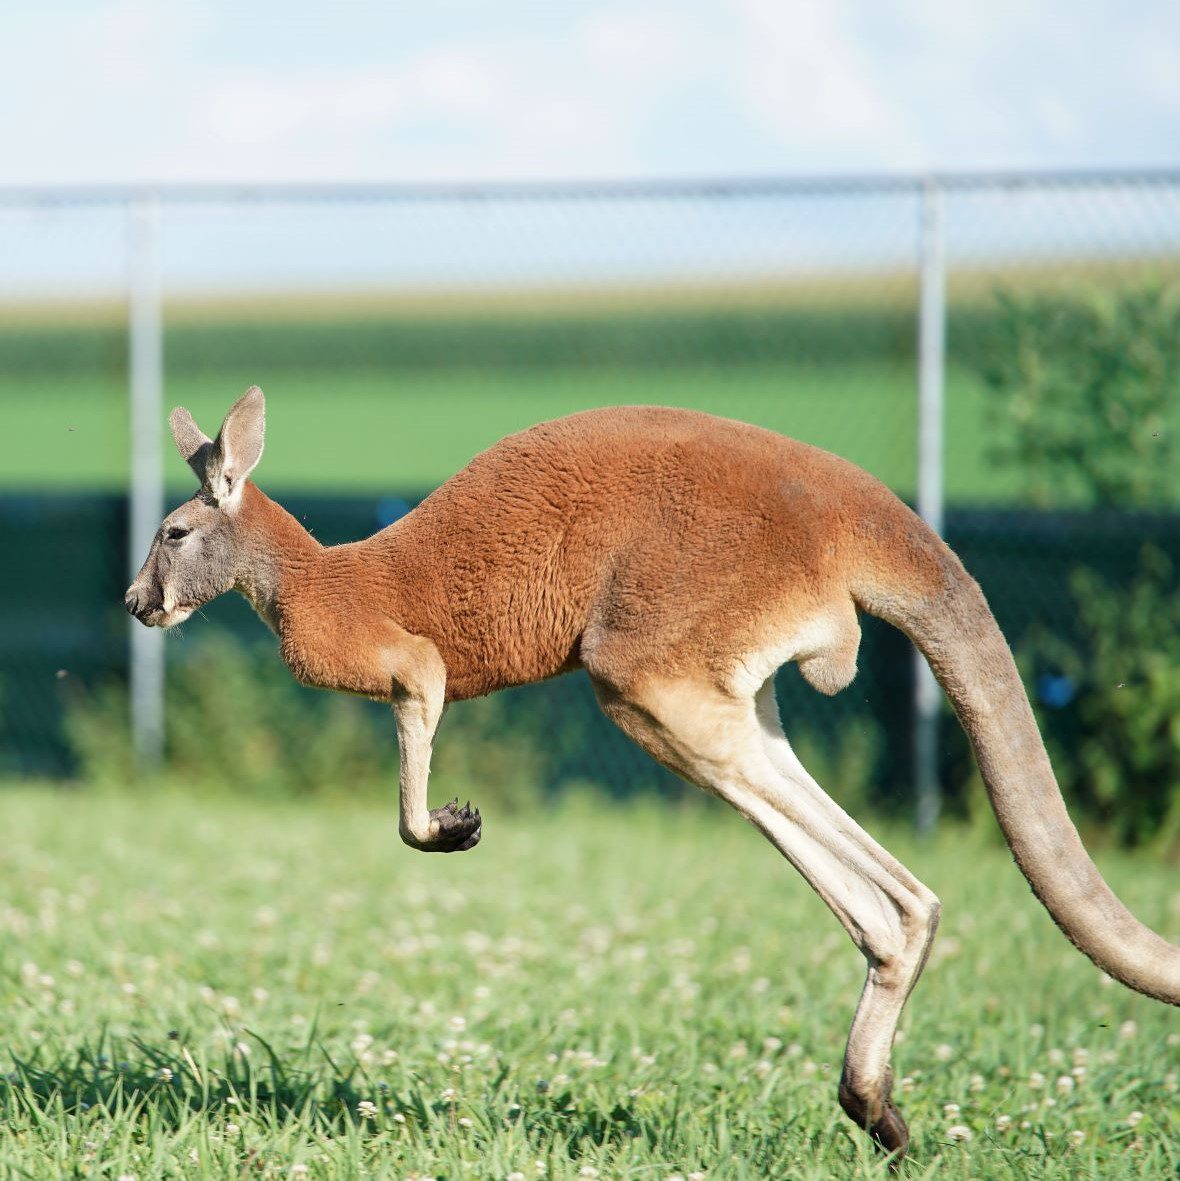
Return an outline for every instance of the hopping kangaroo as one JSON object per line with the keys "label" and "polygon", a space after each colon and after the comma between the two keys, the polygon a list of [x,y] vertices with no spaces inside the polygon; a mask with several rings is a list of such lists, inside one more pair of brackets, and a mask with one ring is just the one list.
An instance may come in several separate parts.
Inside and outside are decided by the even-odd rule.
{"label": "hopping kangaroo", "polygon": [[833,695],[854,679],[859,638],[858,610],[882,617],[910,637],[928,661],[970,737],[996,814],[1022,872],[1065,935],[1106,973],[1148,996],[1180,1004],[1180,951],[1137,921],[1106,886],[1070,822],[1010,652],[978,587],[943,541],[879,482],[847,461],[765,430],[695,412],[652,407],[604,408],[540,425],[497,443],[398,522],[363,541],[324,548],[248,478],[263,452],[264,398],[253,387],[230,410],[215,441],[203,434],[186,409],[175,409],[170,420],[176,445],[201,482],[197,493],[164,520],[125,602],[145,625],[169,627],[230,588],[240,590],[278,637],[282,657],[300,682],[392,702],[400,745],[400,835],[414,849],[443,852],[471,849],[481,838],[480,814],[454,805],[428,810],[427,781],[433,740],[446,703],[585,668],[603,711],[639,745],[675,773],[726,800],[765,835],[829,906],[868,962],[867,979],[852,1023],[838,1093],[844,1112],[889,1152],[906,1152],[908,1128],[891,1099],[891,1048],[899,1016],[928,956],[939,917],[939,899],[833,802],[801,766],[781,728],[773,687],[776,669],[793,660],[812,687]]}

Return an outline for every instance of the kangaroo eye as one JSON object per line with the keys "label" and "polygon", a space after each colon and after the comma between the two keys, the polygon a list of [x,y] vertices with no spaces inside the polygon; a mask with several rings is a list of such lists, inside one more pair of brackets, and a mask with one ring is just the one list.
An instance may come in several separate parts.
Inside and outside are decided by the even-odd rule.
{"label": "kangaroo eye", "polygon": [[172,541],[179,540],[187,536],[192,531],[186,527],[172,526],[167,530],[166,539]]}

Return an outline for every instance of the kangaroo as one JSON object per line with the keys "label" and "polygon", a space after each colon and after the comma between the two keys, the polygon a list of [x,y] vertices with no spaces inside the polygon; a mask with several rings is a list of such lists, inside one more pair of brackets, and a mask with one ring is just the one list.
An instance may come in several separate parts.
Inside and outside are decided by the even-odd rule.
{"label": "kangaroo", "polygon": [[456,804],[428,809],[427,784],[433,740],[446,704],[584,668],[604,712],[649,754],[683,778],[721,797],[758,828],[826,902],[867,961],[867,976],[850,1031],[838,1092],[843,1111],[898,1161],[908,1149],[908,1127],[891,1098],[891,1049],[900,1013],[926,962],[940,915],[939,899],[838,807],[802,767],[781,727],[773,686],[776,669],[792,660],[815,689],[833,695],[854,679],[860,634],[858,610],[882,617],[910,637],[932,667],[971,740],[993,807],[1019,867],[1064,934],[1105,972],[1139,993],[1180,1004],[1180,951],[1136,920],[1113,894],[1089,858],[1068,816],[1011,653],[979,588],[944,542],[880,482],[845,460],[767,430],[697,412],[655,407],[622,407],[585,411],[506,438],[479,456],[405,517],[363,541],[325,548],[249,479],[263,452],[265,408],[262,391],[254,386],[231,407],[214,441],[180,407],[169,416],[175,443],[201,483],[196,494],[165,518],[125,599],[127,610],[148,626],[172,627],[216,595],[238,589],[278,637],[281,656],[299,682],[391,702],[400,746],[400,836],[411,847],[431,853],[469,850],[483,834],[480,812]]}

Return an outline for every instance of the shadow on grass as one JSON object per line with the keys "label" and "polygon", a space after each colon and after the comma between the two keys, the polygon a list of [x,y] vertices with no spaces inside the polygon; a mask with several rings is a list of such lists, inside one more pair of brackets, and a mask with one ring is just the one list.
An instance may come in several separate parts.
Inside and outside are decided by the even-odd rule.
{"label": "shadow on grass", "polygon": [[322,1129],[337,1129],[360,1122],[359,1105],[378,1097],[385,1087],[370,1080],[358,1061],[344,1066],[335,1063],[314,1033],[293,1061],[284,1061],[263,1038],[248,1032],[247,1054],[235,1045],[219,1062],[196,1061],[178,1031],[171,1031],[163,1049],[133,1037],[117,1047],[105,1029],[91,1044],[52,1060],[39,1053],[26,1061],[13,1057],[11,1070],[0,1078],[0,1112],[6,1118],[52,1114],[81,1115],[95,1109],[121,1119],[150,1114],[153,1122],[177,1129],[196,1115],[224,1110],[226,1116],[245,1111],[280,1124],[296,1120]]}
{"label": "shadow on grass", "polygon": [[[335,1061],[313,1029],[305,1045],[280,1055],[261,1036],[246,1030],[246,1045],[235,1044],[216,1061],[194,1059],[180,1031],[171,1031],[162,1047],[136,1038],[116,1039],[103,1029],[91,1043],[54,1058],[41,1052],[28,1059],[11,1058],[12,1068],[0,1078],[0,1119],[7,1122],[99,1114],[111,1120],[144,1120],[156,1127],[176,1132],[201,1115],[229,1122],[244,1114],[273,1126],[296,1124],[334,1135],[395,1113],[412,1127],[445,1131],[456,1121],[458,1103],[410,1075],[399,1088],[370,1078],[362,1063]],[[588,1147],[617,1147],[643,1140],[654,1149],[668,1132],[622,1103],[603,1109],[567,1087],[537,1095],[526,1116],[520,1111],[506,1066],[481,1086],[485,1098],[499,1094],[506,1110],[517,1111],[531,1140],[568,1146],[573,1155]]]}

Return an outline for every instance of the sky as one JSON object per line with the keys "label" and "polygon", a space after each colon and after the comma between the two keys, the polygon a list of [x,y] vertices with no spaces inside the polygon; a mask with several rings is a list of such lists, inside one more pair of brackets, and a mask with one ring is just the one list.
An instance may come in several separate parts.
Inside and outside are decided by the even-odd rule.
{"label": "sky", "polygon": [[172,181],[487,180],[1173,165],[1180,161],[1180,5],[1174,0],[953,0],[539,0],[333,0],[175,0],[0,0],[0,184]]}

